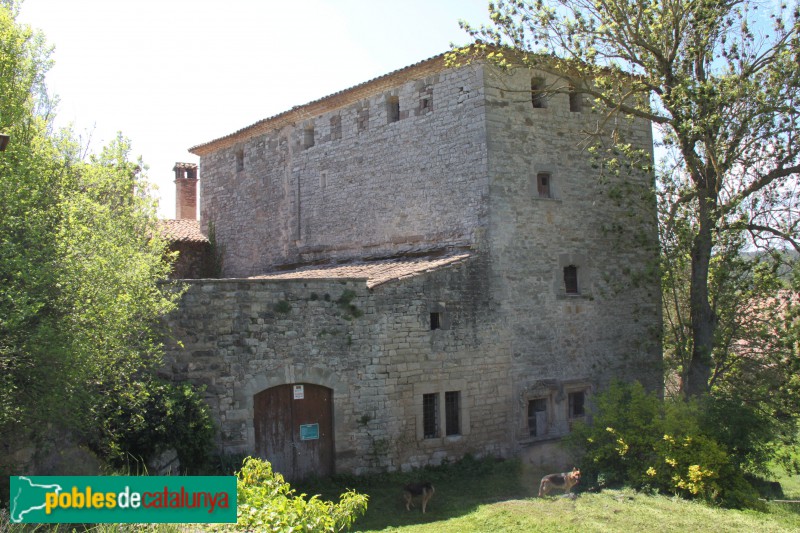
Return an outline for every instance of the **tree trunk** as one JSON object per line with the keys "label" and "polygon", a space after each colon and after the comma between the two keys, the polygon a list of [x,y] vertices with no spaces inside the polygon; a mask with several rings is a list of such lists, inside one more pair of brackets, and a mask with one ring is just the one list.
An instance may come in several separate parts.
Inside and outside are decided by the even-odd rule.
{"label": "tree trunk", "polygon": [[708,284],[709,268],[713,243],[713,223],[711,215],[712,205],[708,198],[701,197],[699,211],[699,228],[693,242],[691,254],[692,266],[690,286],[690,300],[691,322],[693,343],[691,360],[682,387],[686,396],[698,396],[707,392],[713,363],[712,355],[717,318],[710,305]]}

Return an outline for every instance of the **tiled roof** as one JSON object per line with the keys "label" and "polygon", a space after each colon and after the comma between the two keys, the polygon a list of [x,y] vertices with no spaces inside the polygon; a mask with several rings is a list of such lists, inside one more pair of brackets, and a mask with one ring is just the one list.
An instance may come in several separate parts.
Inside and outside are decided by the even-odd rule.
{"label": "tiled roof", "polygon": [[230,134],[190,148],[189,152],[198,155],[204,155],[214,150],[224,148],[256,134],[261,134],[289,123],[306,119],[311,115],[321,114],[331,107],[341,106],[351,101],[367,97],[375,92],[384,90],[392,85],[432,74],[446,68],[445,59],[446,52],[427,59],[332,94],[264,119]]}
{"label": "tiled roof", "polygon": [[292,271],[271,273],[252,277],[249,279],[265,279],[269,280],[290,279],[365,279],[368,288],[372,288],[378,285],[391,281],[408,278],[465,262],[471,256],[467,252],[445,256],[409,258],[352,263],[346,264],[303,267]]}
{"label": "tiled roof", "polygon": [[169,220],[159,220],[159,228],[164,238],[171,242],[208,242],[207,238],[200,230],[200,225],[198,220],[188,219],[173,219]]}

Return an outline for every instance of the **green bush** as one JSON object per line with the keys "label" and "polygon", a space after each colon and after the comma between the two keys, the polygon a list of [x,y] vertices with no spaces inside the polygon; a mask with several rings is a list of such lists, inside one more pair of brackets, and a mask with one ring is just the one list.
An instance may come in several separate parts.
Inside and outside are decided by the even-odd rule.
{"label": "green bush", "polygon": [[667,400],[662,400],[652,393],[648,394],[639,383],[626,384],[613,383],[606,392],[597,395],[592,425],[578,424],[566,442],[581,456],[581,469],[586,479],[608,484],[628,485],[636,489],[670,493],[689,498],[695,498],[730,507],[761,507],[755,490],[746,480],[739,460],[734,459],[725,445],[715,438],[714,427],[705,424],[706,416],[699,403]]}
{"label": "green bush", "polygon": [[114,467],[135,468],[165,450],[172,448],[176,450],[183,473],[196,473],[208,463],[215,431],[207,406],[199,393],[188,384],[175,384],[144,375],[141,379],[129,381],[120,379],[102,386],[102,394],[96,395],[99,399],[90,410],[91,416],[86,421],[87,433],[85,437],[90,448]]}
{"label": "green bush", "polygon": [[[282,475],[273,471],[270,463],[260,459],[249,457],[244,460],[241,470],[237,474],[238,521],[233,529],[248,531],[298,531],[335,532],[349,530],[356,518],[366,512],[368,496],[349,490],[341,495],[339,503],[324,501],[316,495],[307,499],[305,494],[296,495],[296,491],[285,481]],[[230,525],[210,526],[210,529],[228,529]]]}
{"label": "green bush", "polygon": [[[766,410],[748,405],[737,399],[718,395],[706,397],[702,402],[698,420],[709,434],[726,447],[731,454],[731,460],[740,468],[752,474],[763,475],[769,473],[769,466],[776,454],[775,443],[780,441],[784,430],[782,422],[771,417]],[[789,431],[790,435],[795,435],[796,431]]]}

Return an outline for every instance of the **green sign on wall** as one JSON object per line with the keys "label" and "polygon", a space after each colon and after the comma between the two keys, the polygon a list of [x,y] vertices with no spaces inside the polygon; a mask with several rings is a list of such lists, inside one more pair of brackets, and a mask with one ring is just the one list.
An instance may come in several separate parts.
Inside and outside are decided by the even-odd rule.
{"label": "green sign on wall", "polygon": [[308,424],[300,425],[300,439],[304,441],[305,440],[315,440],[319,439],[319,426],[318,422],[313,424]]}

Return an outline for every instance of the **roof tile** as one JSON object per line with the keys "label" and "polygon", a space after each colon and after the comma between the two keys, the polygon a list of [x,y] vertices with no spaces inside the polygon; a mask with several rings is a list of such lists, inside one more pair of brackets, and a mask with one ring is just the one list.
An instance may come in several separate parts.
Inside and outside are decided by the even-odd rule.
{"label": "roof tile", "polygon": [[159,228],[164,238],[171,242],[208,242],[208,238],[200,231],[200,224],[198,220],[190,219],[173,219],[169,220],[159,220]]}
{"label": "roof tile", "polygon": [[395,280],[412,277],[464,262],[471,256],[467,252],[445,256],[412,258],[362,262],[346,264],[302,267],[292,271],[270,273],[251,277],[250,279],[278,280],[287,279],[365,279],[367,287],[371,288]]}

